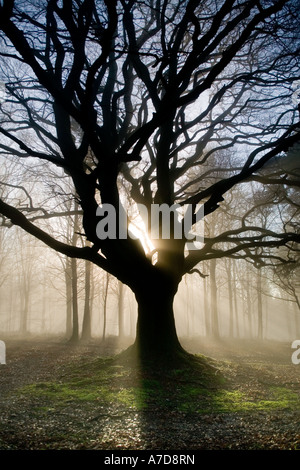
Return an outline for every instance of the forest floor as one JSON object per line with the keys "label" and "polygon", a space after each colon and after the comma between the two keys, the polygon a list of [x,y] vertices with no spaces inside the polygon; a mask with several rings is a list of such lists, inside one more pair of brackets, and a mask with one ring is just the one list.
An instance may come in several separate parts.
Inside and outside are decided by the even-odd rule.
{"label": "forest floor", "polygon": [[121,348],[111,340],[104,343],[95,341],[77,346],[73,346],[61,340],[37,339],[26,340],[1,338],[6,342],[7,364],[0,367],[0,450],[161,450],[219,450],[223,449],[244,450],[300,450],[300,365],[293,365],[291,358],[292,352],[291,343],[238,341],[209,342],[203,339],[181,340],[186,349],[194,354],[199,354],[199,361],[208,366],[197,368],[180,368],[160,373],[159,366],[155,369],[141,369],[137,363],[133,364],[114,356]]}

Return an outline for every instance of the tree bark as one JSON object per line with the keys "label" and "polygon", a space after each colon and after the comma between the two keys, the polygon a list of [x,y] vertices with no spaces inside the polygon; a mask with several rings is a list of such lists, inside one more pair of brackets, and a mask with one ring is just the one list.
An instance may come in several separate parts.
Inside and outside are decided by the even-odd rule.
{"label": "tree bark", "polygon": [[79,329],[78,308],[78,297],[77,276],[77,262],[76,258],[72,258],[71,262],[72,268],[72,314],[73,312],[72,318],[73,322],[72,323],[72,333],[71,342],[78,342],[79,338]]}
{"label": "tree bark", "polygon": [[[73,312],[72,321],[73,319],[72,326],[72,333],[71,342],[79,342],[79,329],[78,306],[78,288],[77,284],[78,280],[77,267],[77,261],[76,257],[71,259],[71,263],[72,293],[72,314]],[[72,242],[73,246],[76,246],[78,237],[79,226],[78,221],[78,214],[76,213],[74,217],[74,225],[73,229]],[[75,198],[75,204],[74,206],[75,210],[78,210],[78,203]]]}
{"label": "tree bark", "polygon": [[46,288],[45,281],[46,283],[45,274],[44,276],[44,280],[42,290],[42,297],[41,316],[41,333],[44,334],[45,332],[46,314]]}
{"label": "tree bark", "polygon": [[90,261],[86,260],[85,263],[85,294],[84,311],[82,329],[81,339],[84,341],[89,341],[91,338],[91,282],[91,265]]}
{"label": "tree bark", "polygon": [[28,325],[29,305],[29,291],[28,287],[25,287],[23,294],[23,307],[21,317],[20,332],[25,335],[28,331]]}
{"label": "tree bark", "polygon": [[185,353],[180,343],[177,335],[173,308],[173,304],[175,292],[162,283],[159,285],[149,285],[144,289],[135,294],[138,305],[138,318],[137,322],[135,346],[138,356],[142,359],[157,359],[160,361],[164,361],[176,360],[180,353]]}
{"label": "tree bark", "polygon": [[66,338],[70,338],[72,334],[72,276],[71,263],[71,259],[67,257],[66,259],[65,274],[66,299]]}
{"label": "tree bark", "polygon": [[238,304],[237,297],[237,279],[238,279],[236,267],[236,262],[234,262],[232,263],[233,271],[233,291],[234,309],[235,319],[236,333],[236,337],[239,338],[240,337],[239,324]]}
{"label": "tree bark", "polygon": [[263,319],[262,300],[262,286],[261,271],[262,270],[258,269],[257,278],[257,292],[258,300],[257,298],[258,316],[258,339],[262,340],[263,336]]}
{"label": "tree bark", "polygon": [[118,327],[119,331],[118,332],[119,338],[123,338],[124,336],[124,286],[123,284],[120,280],[118,283]]}
{"label": "tree bark", "polygon": [[186,335],[188,339],[190,336],[190,304],[189,291],[189,287],[187,281],[187,279],[185,279],[186,289],[186,313]]}
{"label": "tree bark", "polygon": [[232,277],[231,270],[232,268],[230,259],[226,260],[225,259],[225,264],[227,275],[228,290],[229,310],[229,338],[233,338],[234,334],[233,325],[234,327],[233,314],[233,305],[232,284]]}
{"label": "tree bark", "polygon": [[216,271],[216,259],[212,259],[210,262],[210,283],[211,305],[211,315],[212,335],[215,339],[220,337],[219,326],[218,312],[217,299],[217,294]]}
{"label": "tree bark", "polygon": [[106,273],[105,278],[105,283],[104,296],[103,303],[104,301],[103,308],[103,324],[102,337],[102,341],[104,341],[106,336],[106,332],[107,314],[107,305],[108,295],[109,279],[110,281],[109,273]]}
{"label": "tree bark", "polygon": [[203,280],[203,300],[205,328],[205,336],[209,337],[211,334],[211,326],[209,313],[208,296],[208,285],[207,278],[206,276]]}
{"label": "tree bark", "polygon": [[295,336],[298,338],[300,338],[300,308],[297,301],[297,303],[296,304],[296,301],[293,305],[294,314],[295,322]]}
{"label": "tree bark", "polygon": [[252,311],[251,294],[251,290],[250,292],[251,287],[250,282],[249,270],[247,270],[247,278],[246,276],[247,284],[246,288],[247,302],[247,307],[248,323],[249,335],[252,340],[253,335],[252,332]]}

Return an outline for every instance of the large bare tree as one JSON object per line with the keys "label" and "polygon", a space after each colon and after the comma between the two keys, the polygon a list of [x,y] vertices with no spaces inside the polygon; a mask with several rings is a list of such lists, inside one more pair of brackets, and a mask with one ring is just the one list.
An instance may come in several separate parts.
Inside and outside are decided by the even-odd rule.
{"label": "large bare tree", "polygon": [[[36,203],[30,198],[28,206],[18,207],[15,198],[5,199],[5,190],[0,205],[1,215],[67,256],[87,259],[115,276],[135,293],[139,309],[135,347],[144,355],[169,356],[181,352],[174,321],[173,300],[182,276],[197,269],[201,275],[201,262],[223,256],[252,258],[260,248],[260,258],[273,256],[273,248],[282,247],[280,259],[292,253],[299,238],[297,232],[283,223],[273,229],[250,225],[240,218],[227,230],[206,237],[200,249],[190,249],[184,234],[176,237],[174,219],[167,239],[160,230],[158,239],[147,240],[151,249],[147,251],[141,239],[124,236],[125,212],[136,203],[148,209],[148,217],[154,204],[178,205],[192,208],[192,224],[196,224],[196,214],[201,204],[205,218],[218,217],[218,208],[237,184],[259,178],[261,169],[296,145],[299,140],[298,110],[293,87],[299,78],[299,14],[296,0],[216,0],[100,0],[30,0],[20,1],[2,0],[0,9],[1,45],[1,79],[5,86],[2,96],[0,132],[2,155],[30,169],[37,182]],[[82,230],[91,246],[81,247],[67,245],[43,229],[42,218],[60,215],[53,201],[43,194],[46,170],[52,165],[59,176],[63,173],[71,179],[79,202]],[[98,224],[109,219],[98,210],[104,203],[114,207],[117,215],[117,237],[99,238]],[[296,180],[285,175],[283,183],[294,185]],[[51,184],[54,196],[58,191],[53,177]],[[17,175],[11,174],[11,185]]]}

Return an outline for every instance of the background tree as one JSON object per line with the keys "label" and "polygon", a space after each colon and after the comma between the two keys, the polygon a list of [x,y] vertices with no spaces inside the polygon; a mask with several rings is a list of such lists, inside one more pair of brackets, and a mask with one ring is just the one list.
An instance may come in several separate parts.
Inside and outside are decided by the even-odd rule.
{"label": "background tree", "polygon": [[[263,166],[299,141],[297,109],[292,100],[292,85],[299,77],[299,14],[296,2],[287,0],[253,2],[194,0],[181,1],[151,0],[140,2],[128,0],[95,2],[90,0],[72,2],[51,0],[45,4],[4,0],[1,5],[0,27],[2,32],[1,77],[6,85],[7,99],[1,106],[1,146],[3,155],[29,167],[39,188],[38,203],[30,208],[43,207],[42,214],[55,212],[55,200],[45,200],[42,174],[46,166],[54,165],[57,177],[66,174],[70,178],[81,207],[81,228],[91,246],[81,247],[67,244],[49,234],[32,214],[15,205],[4,196],[0,202],[0,213],[59,252],[74,258],[86,258],[116,277],[133,291],[139,306],[136,345],[142,355],[171,355],[181,350],[176,331],[173,310],[173,300],[183,276],[203,262],[226,256],[255,259],[257,247],[262,248],[260,257],[280,261],[293,254],[300,235],[293,228],[278,224],[272,229],[250,225],[238,219],[230,230],[205,237],[203,246],[196,250],[187,250],[185,237],[176,239],[173,225],[169,239],[152,240],[153,253],[146,252],[141,239],[117,238],[98,239],[96,230],[98,204],[111,204],[119,217],[127,206],[123,199],[129,191],[131,202],[142,204],[149,209],[153,203],[172,205],[176,203],[193,207],[193,226],[200,203],[204,208],[204,215],[218,217],[218,208],[237,184],[259,177]],[[215,155],[226,149],[230,151],[231,158],[216,162]],[[117,230],[127,230],[125,218],[117,226]],[[279,258],[272,250],[282,246],[282,253]],[[191,182],[190,171],[196,175]]]}
{"label": "background tree", "polygon": [[93,292],[92,285],[93,279],[92,264],[87,260],[85,260],[85,293],[84,310],[82,328],[82,334],[81,336],[82,340],[87,341],[91,339],[92,335],[92,324],[91,326],[92,318]]}

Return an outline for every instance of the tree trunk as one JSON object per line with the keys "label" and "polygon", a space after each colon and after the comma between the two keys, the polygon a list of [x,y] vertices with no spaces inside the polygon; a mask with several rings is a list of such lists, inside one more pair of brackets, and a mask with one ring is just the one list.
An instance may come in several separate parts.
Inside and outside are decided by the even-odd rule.
{"label": "tree trunk", "polygon": [[236,337],[238,338],[240,337],[239,326],[238,304],[237,297],[237,277],[238,279],[236,267],[236,262],[234,262],[232,263],[233,271],[233,291],[234,309],[235,319],[236,333]]}
{"label": "tree trunk", "polygon": [[258,339],[262,340],[263,336],[263,320],[262,301],[262,286],[261,271],[262,270],[258,269],[257,278],[257,293],[258,299],[257,297],[258,306],[257,304],[258,310]]}
{"label": "tree trunk", "polygon": [[124,286],[123,284],[120,280],[118,283],[118,324],[119,332],[118,330],[119,338],[123,338],[124,336]]}
{"label": "tree trunk", "polygon": [[218,309],[217,302],[217,294],[216,271],[216,259],[212,259],[210,262],[210,283],[211,305],[211,319],[212,331],[212,335],[215,339],[220,337],[219,328]]}
{"label": "tree trunk", "polygon": [[24,289],[23,296],[23,307],[21,317],[21,321],[20,330],[21,334],[27,334],[28,330],[28,325],[29,305],[29,290],[26,286]]}
{"label": "tree trunk", "polygon": [[264,337],[267,338],[269,329],[269,306],[268,297],[266,296],[264,296],[264,309],[263,307],[264,312],[265,320]]}
{"label": "tree trunk", "polygon": [[292,318],[290,313],[290,309],[287,309],[285,317],[286,321],[287,329],[287,333],[289,340],[292,340],[294,335],[293,327],[292,322]]}
{"label": "tree trunk", "polygon": [[104,341],[106,336],[106,330],[107,312],[107,306],[108,292],[109,282],[110,278],[108,273],[106,273],[105,280],[106,278],[105,284],[104,295],[103,314],[103,324],[102,337],[102,341]]}
{"label": "tree trunk", "polygon": [[174,360],[179,357],[179,354],[185,352],[181,346],[177,336],[173,307],[174,293],[170,289],[160,286],[156,289],[148,287],[135,295],[138,303],[138,315],[135,346],[138,356],[142,359],[158,359],[160,362],[165,360],[167,361]]}
{"label": "tree trunk", "polygon": [[[73,316],[72,333],[71,342],[79,342],[79,329],[78,306],[78,288],[77,284],[78,280],[77,267],[77,261],[76,257],[71,259],[72,283],[72,310]],[[72,240],[72,246],[76,246],[77,243],[79,227],[78,222],[78,214],[76,213],[74,217],[74,224]],[[78,211],[78,203],[75,198],[75,204],[74,209]]]}
{"label": "tree trunk", "polygon": [[44,279],[42,291],[42,297],[41,316],[41,333],[43,334],[45,333],[45,329],[46,311],[46,288],[45,281],[46,283],[45,276],[44,274]]}
{"label": "tree trunk", "polygon": [[247,270],[247,278],[246,276],[247,282],[246,292],[247,298],[247,307],[248,323],[249,335],[252,340],[253,335],[252,334],[252,308],[251,297],[251,293],[250,289],[251,289],[250,281],[249,270]]}
{"label": "tree trunk", "polygon": [[79,338],[79,330],[78,309],[78,298],[77,277],[77,260],[73,257],[71,261],[72,269],[72,309],[73,313],[72,320],[73,318],[72,330],[72,334],[71,341],[74,342],[78,342]]}
{"label": "tree trunk", "polygon": [[12,294],[16,291],[15,290],[13,287],[10,292],[9,299],[9,331],[12,332],[14,328],[14,317],[13,312],[15,311],[14,307],[15,295]]}
{"label": "tree trunk", "polygon": [[71,264],[71,260],[70,258],[66,258],[65,276],[66,296],[66,338],[70,338],[72,334],[72,279]]}
{"label": "tree trunk", "polygon": [[[296,338],[300,338],[300,306],[298,305],[298,301],[297,304],[296,301],[293,305],[294,314],[295,322],[295,336]],[[298,298],[296,299],[298,300]]]}
{"label": "tree trunk", "polygon": [[90,300],[91,286],[91,265],[90,261],[86,260],[85,263],[85,294],[84,311],[82,329],[82,333],[81,337],[83,341],[89,341],[91,338],[91,304]]}
{"label": "tree trunk", "polygon": [[207,278],[206,276],[203,280],[203,298],[204,306],[203,304],[204,310],[205,330],[205,336],[208,337],[211,335],[211,330],[209,313],[208,298],[208,285]]}
{"label": "tree trunk", "polygon": [[190,305],[189,292],[189,288],[187,280],[187,278],[185,278],[186,290],[186,313],[186,335],[188,339],[190,336]]}
{"label": "tree trunk", "polygon": [[231,270],[232,268],[230,259],[229,259],[225,261],[225,265],[227,274],[228,292],[228,296],[229,303],[228,308],[229,306],[229,337],[233,339],[234,334],[233,325],[234,324],[233,317],[233,306],[232,285],[232,277]]}

